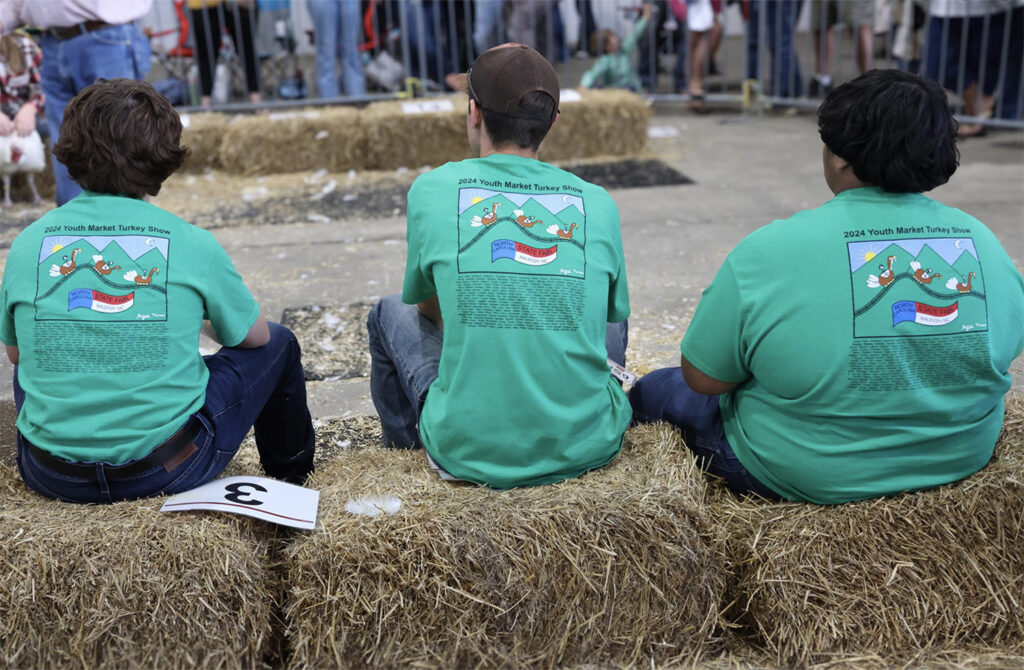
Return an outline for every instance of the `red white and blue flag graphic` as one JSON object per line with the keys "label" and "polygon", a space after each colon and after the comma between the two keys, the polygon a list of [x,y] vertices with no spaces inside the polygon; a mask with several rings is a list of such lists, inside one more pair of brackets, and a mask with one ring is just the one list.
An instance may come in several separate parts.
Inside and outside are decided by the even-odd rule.
{"label": "red white and blue flag graphic", "polygon": [[893,326],[905,321],[909,321],[928,326],[939,326],[949,324],[958,317],[958,301],[946,307],[938,307],[914,301],[901,301],[892,304]]}
{"label": "red white and blue flag graphic", "polygon": [[122,312],[133,306],[134,300],[134,292],[120,296],[114,296],[90,289],[74,289],[68,293],[68,311],[79,308],[84,308],[103,313],[115,313]]}
{"label": "red white and blue flag graphic", "polygon": [[557,245],[544,249],[535,248],[521,243],[506,239],[492,241],[492,263],[502,258],[510,259],[522,264],[538,266],[547,264],[555,260],[557,255]]}

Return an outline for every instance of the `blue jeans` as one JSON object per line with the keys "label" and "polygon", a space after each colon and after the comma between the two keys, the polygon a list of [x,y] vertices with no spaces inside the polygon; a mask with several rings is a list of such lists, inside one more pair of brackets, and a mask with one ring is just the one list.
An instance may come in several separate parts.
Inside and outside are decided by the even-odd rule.
{"label": "blue jeans", "polygon": [[[261,462],[267,475],[294,483],[302,483],[313,468],[314,432],[307,404],[300,348],[293,334],[286,327],[270,323],[270,343],[256,349],[224,348],[204,359],[210,374],[203,407],[193,415],[203,425],[194,441],[197,450],[169,473],[160,465],[131,477],[120,478],[97,463],[94,474],[78,477],[56,472],[36,460],[19,431],[17,441],[19,470],[27,486],[44,496],[71,502],[104,503],[186,491],[211,481],[227,466],[252,426]],[[15,402],[19,412],[24,399],[15,368],[14,384]]]}
{"label": "blue jeans", "polygon": [[[125,24],[100,29],[65,40],[44,36],[40,40],[43,57],[41,72],[41,89],[46,98],[46,118],[52,144],[57,142],[65,107],[80,91],[100,78],[111,79],[118,78],[143,79],[150,68],[150,43],[134,24]],[[62,205],[82,192],[80,186],[70,178],[65,167],[59,161],[53,160],[53,167],[56,184],[56,205]]]}
{"label": "blue jeans", "polygon": [[[422,448],[418,431],[418,421],[429,387],[437,377],[442,348],[443,334],[431,321],[420,314],[416,306],[402,303],[399,295],[392,295],[384,298],[371,309],[367,323],[371,361],[371,396],[381,421],[384,446],[403,448]],[[606,346],[609,358],[624,366],[628,334],[627,322],[608,324],[606,332]],[[489,374],[483,369],[480,374]]]}
{"label": "blue jeans", "polygon": [[473,41],[476,55],[480,54],[495,46],[504,42],[503,12],[505,4],[504,0],[474,0],[474,12]]}
{"label": "blue jeans", "polygon": [[707,471],[722,478],[730,489],[738,493],[752,492],[770,500],[783,500],[780,496],[749,473],[736,456],[724,433],[724,426],[719,406],[719,396],[709,396],[697,393],[688,387],[679,367],[656,370],[639,379],[628,394],[633,411],[633,421],[639,423],[666,421],[680,428],[687,447],[702,460]]}
{"label": "blue jeans", "polygon": [[767,46],[772,56],[770,81],[772,96],[787,98],[796,98],[803,95],[803,83],[793,37],[796,22],[799,16],[802,0],[753,0],[750,4],[750,12],[747,27],[747,54],[748,78],[759,79],[761,74],[759,58],[760,9],[765,10],[765,29],[767,33]]}
{"label": "blue jeans", "polygon": [[316,58],[316,73],[319,95],[323,98],[334,98],[339,96],[339,90],[336,61],[340,46],[343,84],[346,96],[361,96],[367,92],[358,47],[360,36],[360,0],[307,0],[307,6],[315,28]]}

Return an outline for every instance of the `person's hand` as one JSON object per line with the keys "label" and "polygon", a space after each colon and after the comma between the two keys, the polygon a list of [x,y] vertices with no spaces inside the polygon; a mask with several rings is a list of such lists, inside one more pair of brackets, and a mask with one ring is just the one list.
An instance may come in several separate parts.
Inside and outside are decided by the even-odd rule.
{"label": "person's hand", "polygon": [[651,3],[645,3],[642,8],[642,18],[648,21],[651,17],[653,9]]}
{"label": "person's hand", "polygon": [[14,130],[14,125],[10,118],[5,115],[4,113],[0,112],[0,136],[7,136],[11,134]]}
{"label": "person's hand", "polygon": [[24,137],[29,135],[36,130],[36,120],[37,110],[34,104],[30,103],[25,105],[18,111],[13,120],[13,127],[19,136]]}

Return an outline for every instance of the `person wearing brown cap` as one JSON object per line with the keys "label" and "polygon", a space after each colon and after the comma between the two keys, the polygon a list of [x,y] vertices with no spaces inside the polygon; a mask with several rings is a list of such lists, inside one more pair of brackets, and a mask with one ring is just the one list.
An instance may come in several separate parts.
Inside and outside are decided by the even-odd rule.
{"label": "person wearing brown cap", "polygon": [[607,464],[617,456],[632,413],[623,390],[609,372],[609,361],[624,366],[629,302],[617,207],[604,190],[538,159],[539,146],[558,118],[559,83],[552,67],[535,49],[510,43],[481,54],[463,78],[468,97],[467,137],[479,158],[449,163],[419,177],[409,191],[407,222],[408,253],[402,294],[385,297],[372,309],[368,321],[371,357],[371,390],[387,447],[423,448],[441,476],[504,488],[552,483]]}

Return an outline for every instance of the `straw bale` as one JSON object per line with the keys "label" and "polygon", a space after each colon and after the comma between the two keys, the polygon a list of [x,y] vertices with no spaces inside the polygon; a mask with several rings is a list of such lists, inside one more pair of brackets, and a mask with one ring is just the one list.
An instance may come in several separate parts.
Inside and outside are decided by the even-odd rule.
{"label": "straw bale", "polygon": [[560,104],[560,115],[557,123],[541,145],[540,158],[546,161],[561,161],[602,156],[629,156],[646,153],[648,140],[648,126],[651,110],[643,98],[627,91],[619,90],[590,90],[582,89],[580,93],[582,100],[575,102],[564,102]]}
{"label": "straw bale", "polygon": [[269,558],[272,527],[244,517],[203,512],[161,514],[162,498],[103,505],[75,505],[48,500],[27,489],[9,461],[0,465],[0,607],[0,668],[154,668],[161,667],[244,668],[261,667],[276,641],[272,627],[277,586]]}
{"label": "straw bale", "polygon": [[[673,431],[661,425],[631,429],[621,456],[612,464],[578,479],[548,486],[502,491],[460,483],[444,483],[429,469],[424,452],[362,448],[341,451],[317,473],[312,485],[322,490],[318,530],[300,538],[287,550],[289,592],[286,615],[294,667],[392,667],[422,664],[445,667],[650,663],[697,656],[714,645],[724,581],[719,564],[699,536],[709,530],[703,507],[705,481]],[[348,500],[395,495],[403,504],[394,516],[367,517],[346,513]],[[341,436],[360,444],[368,442],[365,421],[358,436],[350,423],[324,425],[318,432],[322,440],[335,441]]]}
{"label": "straw bale", "polygon": [[883,499],[825,507],[806,504],[753,502],[717,491],[710,511],[724,523],[723,550],[735,583],[735,610],[728,613],[765,647],[775,662],[790,665],[827,661],[833,658],[879,656],[885,665],[945,649],[976,647],[1011,655],[1024,654],[1024,450],[1024,399],[1009,398],[1006,422],[992,462],[980,472],[959,483]]}
{"label": "straw bale", "polygon": [[187,115],[187,126],[183,128],[182,143],[191,149],[191,154],[182,167],[182,172],[201,172],[207,169],[218,169],[222,167],[220,159],[220,151],[228,124],[228,117],[223,114],[215,113],[200,113]]}
{"label": "straw bale", "polygon": [[219,156],[225,171],[248,175],[285,173],[323,169],[334,172],[364,167],[364,149],[363,132],[359,119],[361,112],[347,106],[261,115],[235,117],[226,127]]}
{"label": "straw bale", "polygon": [[466,114],[468,99],[465,95],[459,94],[443,98],[431,98],[431,100],[451,100],[452,111],[406,114],[403,108],[403,101],[385,101],[371,104],[362,111],[360,117],[366,150],[363,168],[389,170],[401,167],[415,168],[426,165],[437,166],[450,161],[457,161],[473,157],[466,135]]}

